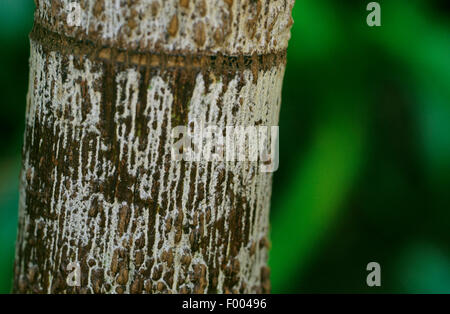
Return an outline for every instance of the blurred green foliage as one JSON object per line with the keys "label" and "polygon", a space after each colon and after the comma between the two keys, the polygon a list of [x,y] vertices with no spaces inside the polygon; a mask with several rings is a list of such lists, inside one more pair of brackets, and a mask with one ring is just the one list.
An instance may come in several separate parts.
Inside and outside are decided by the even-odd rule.
{"label": "blurred green foliage", "polygon": [[[273,292],[363,292],[450,293],[450,33],[448,1],[380,1],[382,12],[382,27],[369,28],[366,24],[366,1],[297,0],[293,13],[295,21],[289,48],[280,119],[280,170],[275,174],[272,201],[272,248],[270,256]],[[31,1],[1,0],[0,8],[1,73],[0,164],[0,292],[10,292],[17,221],[18,181],[28,75],[28,33],[32,26],[33,5]],[[377,288],[366,287],[366,264],[372,261],[380,262],[382,271],[382,286]]]}

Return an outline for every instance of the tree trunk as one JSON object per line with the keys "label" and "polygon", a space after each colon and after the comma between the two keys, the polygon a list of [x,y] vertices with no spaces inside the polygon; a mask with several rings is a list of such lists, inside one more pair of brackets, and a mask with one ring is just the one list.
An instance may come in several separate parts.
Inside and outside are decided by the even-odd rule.
{"label": "tree trunk", "polygon": [[269,292],[268,247],[268,222],[271,188],[271,173],[261,171],[255,161],[193,160],[174,160],[172,152],[173,137],[171,131],[175,126],[189,125],[191,130],[198,122],[223,128],[230,126],[277,125],[287,45],[290,35],[292,0],[263,1],[251,0],[83,0],[79,1],[80,22],[74,26],[70,0],[36,0],[35,23],[30,36],[31,47],[29,87],[21,180],[19,230],[16,254],[14,291],[22,293],[228,293]]}

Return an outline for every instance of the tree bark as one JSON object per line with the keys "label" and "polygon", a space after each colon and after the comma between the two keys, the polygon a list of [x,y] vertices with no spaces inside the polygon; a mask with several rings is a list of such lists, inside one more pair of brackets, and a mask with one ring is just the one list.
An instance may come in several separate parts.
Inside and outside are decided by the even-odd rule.
{"label": "tree bark", "polygon": [[[228,126],[277,125],[288,40],[290,36],[292,0],[261,1],[249,0],[143,0],[79,1],[81,23],[74,26],[68,24],[70,0],[36,0],[35,23],[30,35],[31,49],[29,86],[21,179],[19,227],[16,254],[14,291],[22,293],[228,293],[269,292],[270,284],[267,263],[269,242],[267,238],[272,174],[259,171],[257,163],[250,161],[174,161],[171,154],[172,140],[171,131],[176,125],[191,125],[199,121],[224,128]],[[70,286],[67,281],[73,262],[80,267],[80,285]]]}

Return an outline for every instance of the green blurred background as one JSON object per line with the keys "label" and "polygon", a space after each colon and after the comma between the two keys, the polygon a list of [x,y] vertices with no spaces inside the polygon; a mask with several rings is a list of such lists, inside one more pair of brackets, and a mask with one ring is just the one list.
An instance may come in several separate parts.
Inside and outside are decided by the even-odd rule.
{"label": "green blurred background", "polygon": [[[297,0],[293,13],[294,21],[289,49],[280,120],[280,167],[274,177],[272,205],[272,247],[270,260],[273,293],[355,292],[434,293],[450,293],[450,1],[380,0],[382,26],[370,28],[366,23],[368,1]],[[31,0],[0,0],[0,89],[0,293],[8,293],[11,287],[14,249],[17,223],[18,181],[28,75],[29,33],[32,26],[34,5]],[[382,286],[371,288],[366,285],[366,265],[372,261],[380,262]]]}

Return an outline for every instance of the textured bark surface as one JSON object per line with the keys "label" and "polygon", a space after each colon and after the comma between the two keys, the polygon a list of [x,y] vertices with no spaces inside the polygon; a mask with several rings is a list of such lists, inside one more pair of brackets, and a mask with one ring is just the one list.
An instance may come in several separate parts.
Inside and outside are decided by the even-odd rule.
{"label": "textured bark surface", "polygon": [[[260,172],[257,163],[248,161],[175,161],[171,159],[172,127],[200,122],[220,126],[278,125],[278,115],[293,1],[174,0],[170,1],[79,1],[83,10],[81,26],[72,28],[67,25],[66,1],[38,0],[31,40],[30,75],[21,187],[19,230],[16,255],[14,292],[40,293],[185,293],[270,292],[268,265],[268,222],[271,188],[271,174]],[[76,262],[81,266],[81,286],[67,286],[68,264]]]}

